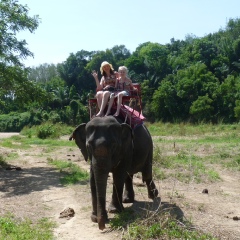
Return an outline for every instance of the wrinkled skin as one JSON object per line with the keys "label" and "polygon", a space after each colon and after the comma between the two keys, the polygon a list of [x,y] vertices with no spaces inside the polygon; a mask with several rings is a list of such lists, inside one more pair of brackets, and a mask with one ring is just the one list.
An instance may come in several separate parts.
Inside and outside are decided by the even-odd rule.
{"label": "wrinkled skin", "polygon": [[[122,203],[130,203],[134,202],[134,193],[132,179],[134,173],[142,172],[142,180],[146,183],[148,191],[148,197],[154,199],[159,194],[152,179],[152,162],[153,146],[152,139],[148,131],[144,125],[138,127],[133,131],[128,124],[122,123],[120,119],[117,119],[111,116],[106,117],[96,117],[87,123],[80,124],[73,132],[69,139],[75,139],[76,144],[80,149],[86,161],[90,158],[90,181],[92,200],[92,213],[91,218],[93,222],[97,222],[99,226],[99,229],[103,230],[108,219],[106,208],[106,191],[108,174],[112,171],[113,181],[113,188],[112,199],[108,209],[108,211],[113,213],[117,212],[121,212],[124,208]],[[125,183],[125,189],[123,194],[124,185]]]}

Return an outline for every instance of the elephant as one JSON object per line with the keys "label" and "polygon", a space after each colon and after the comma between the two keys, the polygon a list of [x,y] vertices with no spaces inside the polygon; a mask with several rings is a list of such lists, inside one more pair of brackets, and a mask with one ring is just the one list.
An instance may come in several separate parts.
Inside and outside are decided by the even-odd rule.
{"label": "elephant", "polygon": [[97,223],[100,230],[104,229],[108,219],[106,208],[106,194],[107,180],[111,171],[113,179],[113,187],[112,198],[108,210],[109,212],[114,213],[120,212],[124,210],[123,203],[133,203],[135,197],[133,187],[133,175],[138,172],[142,172],[142,181],[146,183],[148,191],[148,196],[151,200],[158,196],[158,192],[152,178],[152,168],[153,146],[152,138],[145,125],[141,125],[133,129],[127,123],[122,123],[121,119],[111,116],[106,116],[104,117],[94,117],[87,123],[83,123],[76,127],[69,138],[69,140],[74,139],[76,144],[79,148],[85,160],[90,160],[90,181],[92,204],[92,209],[91,220]]}

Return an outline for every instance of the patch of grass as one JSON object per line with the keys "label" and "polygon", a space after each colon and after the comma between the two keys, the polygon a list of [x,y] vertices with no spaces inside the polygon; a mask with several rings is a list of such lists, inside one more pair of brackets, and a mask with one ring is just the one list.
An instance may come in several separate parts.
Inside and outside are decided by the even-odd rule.
{"label": "patch of grass", "polygon": [[[178,208],[175,205],[171,206],[161,206],[155,211],[148,210],[144,212],[145,216],[141,213],[136,213],[130,208],[126,208],[122,213],[116,214],[114,218],[110,221],[110,225],[113,230],[122,230],[122,238],[120,239],[126,240],[139,239],[137,240],[170,239],[182,239],[205,240],[214,240],[216,239],[209,234],[206,234],[200,231],[193,228],[192,224],[188,220],[180,221],[181,217],[176,212]],[[184,195],[180,194],[175,191],[173,196],[180,198],[184,198]]]}
{"label": "patch of grass", "polygon": [[155,164],[159,164],[161,167],[168,168],[171,166],[171,162],[168,157],[164,156],[162,153],[161,149],[159,145],[158,145],[154,148],[153,153],[153,163]]}
{"label": "patch of grass", "polygon": [[39,240],[50,240],[54,239],[53,231],[52,231],[55,226],[56,225],[48,220],[48,219],[44,218],[40,220],[35,224],[34,224],[29,220],[21,220],[14,219],[13,215],[5,215],[7,216],[0,217],[0,239],[22,240],[30,239]]}
{"label": "patch of grass", "polygon": [[64,135],[69,135],[72,133],[73,129],[73,127],[71,127],[65,124],[59,123],[54,123],[54,124],[50,122],[46,122],[38,126],[26,127],[25,126],[21,132],[21,134],[22,134],[28,137],[28,138],[37,137],[41,139],[45,139],[49,138],[52,139],[56,139]]}
{"label": "patch of grass", "polygon": [[74,128],[65,124],[59,123],[57,123],[46,122],[38,126],[26,127],[25,126],[21,132],[21,134],[29,138],[36,137],[40,138],[41,139],[48,139],[46,138],[54,139],[58,138],[61,136],[65,135],[69,135],[72,133],[73,129]]}
{"label": "patch of grass", "polygon": [[[193,181],[197,183],[204,182],[212,182],[221,180],[221,177],[216,169],[216,165],[220,170],[222,166],[230,168],[233,170],[239,170],[239,162],[238,157],[240,154],[240,147],[238,143],[240,135],[238,131],[240,127],[239,125],[213,125],[209,124],[195,125],[186,124],[182,125],[176,124],[165,124],[160,123],[160,125],[156,124],[150,126],[158,135],[161,128],[161,130],[163,135],[153,138],[154,143],[153,166],[154,177],[161,180],[169,177],[173,177],[183,182],[188,183]],[[154,131],[152,135],[156,135]]]}
{"label": "patch of grass", "polygon": [[74,141],[63,140],[57,139],[40,139],[36,137],[26,138],[28,137],[22,136],[12,136],[11,138],[7,138],[2,140],[1,143],[2,146],[7,148],[16,149],[28,149],[33,147],[33,145],[44,146],[46,146],[46,148],[51,149],[53,150],[54,148],[64,146],[73,146],[75,145]]}
{"label": "patch of grass", "polygon": [[71,162],[56,160],[49,158],[48,161],[51,164],[57,167],[64,176],[60,178],[60,180],[63,185],[67,185],[74,184],[78,182],[85,182],[89,180],[89,173],[81,169],[78,165]]}
{"label": "patch of grass", "polygon": [[126,230],[123,235],[122,239],[127,240],[136,239],[140,240],[159,239],[183,239],[204,240],[214,240],[214,238],[208,234],[198,231],[194,230],[189,223],[183,223],[179,221],[175,218],[168,212],[162,212],[156,213],[155,211],[152,215],[147,218],[143,219],[138,218],[133,222],[129,223]]}
{"label": "patch of grass", "polygon": [[185,183],[189,183],[189,182],[193,181],[197,183],[209,181],[213,182],[214,181],[220,180],[220,176],[219,175],[209,164],[207,166],[203,159],[199,157],[194,155],[190,156],[185,152],[181,151],[176,154],[177,155],[169,156],[166,158],[168,163],[156,165],[155,161],[154,164],[153,170],[155,178],[159,179],[163,179],[167,178],[166,171],[163,169],[169,169],[168,174],[168,176],[171,176]]}
{"label": "patch of grass", "polygon": [[223,163],[225,167],[226,166],[228,168],[232,169],[233,170],[240,171],[240,156],[235,156],[228,161],[226,161]]}

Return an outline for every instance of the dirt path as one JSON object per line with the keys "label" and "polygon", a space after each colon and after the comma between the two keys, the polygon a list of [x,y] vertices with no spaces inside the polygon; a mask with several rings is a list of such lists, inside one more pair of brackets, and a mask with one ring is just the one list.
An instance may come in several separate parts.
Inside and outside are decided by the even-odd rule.
{"label": "dirt path", "polygon": [[[48,164],[47,158],[72,161],[88,171],[90,166],[84,161],[80,152],[76,146],[60,148],[57,152],[49,152],[43,147],[34,147],[30,150],[16,150],[1,147],[1,138],[10,137],[11,134],[0,133],[0,152],[5,155],[14,154],[18,157],[10,163],[22,168],[22,171],[12,170],[8,171],[0,168],[0,214],[11,212],[20,218],[27,217],[36,220],[42,217],[47,217],[58,223],[54,232],[56,239],[63,240],[104,240],[121,239],[121,232],[111,231],[109,225],[104,231],[100,231],[95,223],[90,221],[91,207],[90,188],[88,184],[78,184],[66,187],[62,186],[59,181],[59,172]],[[226,239],[235,240],[240,239],[240,221],[234,221],[233,216],[240,216],[240,176],[239,172],[232,173],[226,170],[219,172],[223,181],[206,185],[193,183],[189,184],[184,184],[179,182],[174,179],[168,179],[157,183],[160,192],[162,203],[170,206],[176,204],[183,217],[192,221],[193,225],[200,229],[213,234],[220,239]],[[147,198],[146,188],[140,184],[140,180],[137,175],[134,179],[136,195],[136,203],[127,205],[132,207],[136,211],[142,211],[147,204],[157,207],[158,202],[155,202],[155,206]],[[62,211],[68,208],[72,208],[75,212],[74,217],[66,218],[59,218]],[[111,179],[110,177],[107,192],[107,206],[111,193]],[[203,189],[208,189],[208,194],[201,193]],[[115,215],[109,215],[110,219]]]}

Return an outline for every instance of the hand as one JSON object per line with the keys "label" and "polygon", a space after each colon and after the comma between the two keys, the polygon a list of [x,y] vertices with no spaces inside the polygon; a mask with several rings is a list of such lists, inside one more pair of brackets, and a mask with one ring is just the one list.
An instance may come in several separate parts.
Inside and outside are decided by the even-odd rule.
{"label": "hand", "polygon": [[119,79],[119,73],[115,71],[114,73],[117,79],[118,77]]}
{"label": "hand", "polygon": [[97,73],[94,69],[92,72],[92,75],[96,80],[98,76],[98,71]]}

